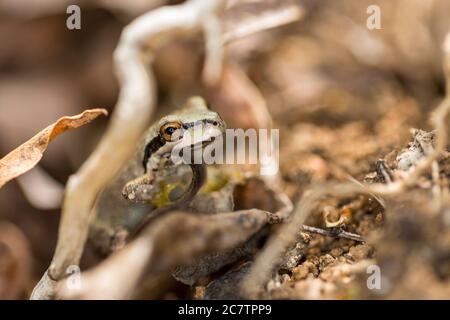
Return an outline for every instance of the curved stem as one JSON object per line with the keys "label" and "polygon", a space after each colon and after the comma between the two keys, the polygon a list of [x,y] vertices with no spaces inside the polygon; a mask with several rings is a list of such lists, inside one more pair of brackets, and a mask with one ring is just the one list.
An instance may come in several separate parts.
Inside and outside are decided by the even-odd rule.
{"label": "curved stem", "polygon": [[165,206],[158,208],[154,210],[142,220],[138,226],[131,235],[131,239],[136,237],[154,218],[159,217],[167,213],[182,207],[188,205],[200,189],[204,183],[206,179],[207,175],[206,168],[203,164],[191,164],[190,167],[192,171],[193,175],[190,183],[188,188],[179,199]]}

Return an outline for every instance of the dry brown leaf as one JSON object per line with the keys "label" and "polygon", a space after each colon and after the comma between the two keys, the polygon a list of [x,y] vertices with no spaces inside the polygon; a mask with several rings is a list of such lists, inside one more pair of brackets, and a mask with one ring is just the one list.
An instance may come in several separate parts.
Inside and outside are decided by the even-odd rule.
{"label": "dry brown leaf", "polygon": [[71,129],[77,128],[92,121],[100,115],[107,115],[107,111],[102,108],[98,108],[94,109],[89,109],[75,116],[66,116],[59,119],[54,123],[44,129],[20,146],[12,151],[0,160],[0,188],[11,180],[23,174],[33,168],[40,160],[49,143],[60,134]]}

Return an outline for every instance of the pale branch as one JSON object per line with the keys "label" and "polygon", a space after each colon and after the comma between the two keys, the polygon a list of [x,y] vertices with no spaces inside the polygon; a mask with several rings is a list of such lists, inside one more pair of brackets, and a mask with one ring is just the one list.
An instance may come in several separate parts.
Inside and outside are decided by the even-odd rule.
{"label": "pale branch", "polygon": [[281,26],[300,20],[304,14],[303,8],[298,5],[291,5],[285,7],[268,10],[251,18],[240,21],[237,25],[233,25],[229,30],[226,30],[222,37],[223,45],[231,42],[263,31]]}
{"label": "pale branch", "polygon": [[61,299],[127,299],[131,297],[134,289],[137,285],[148,262],[152,253],[155,243],[148,232],[128,244],[122,249],[113,254],[95,267],[85,272],[80,275],[81,283],[76,287],[70,286],[70,278],[59,282],[57,289]]}

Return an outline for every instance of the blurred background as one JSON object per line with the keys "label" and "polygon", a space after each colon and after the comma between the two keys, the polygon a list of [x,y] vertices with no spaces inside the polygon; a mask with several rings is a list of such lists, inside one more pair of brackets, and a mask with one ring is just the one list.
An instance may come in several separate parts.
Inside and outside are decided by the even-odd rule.
{"label": "blurred background", "polygon": [[[293,201],[300,196],[305,185],[327,181],[350,175],[360,180],[373,169],[374,162],[395,148],[402,148],[410,138],[409,130],[413,127],[428,129],[427,115],[445,94],[445,82],[442,70],[442,43],[450,27],[450,0],[307,0],[289,1],[237,0],[230,2],[224,17],[226,29],[245,19],[256,19],[261,12],[294,5],[301,7],[302,15],[299,21],[240,39],[227,45],[222,77],[218,85],[209,88],[201,84],[201,73],[204,54],[202,38],[176,40],[159,49],[154,66],[158,85],[158,114],[165,113],[193,94],[202,94],[214,109],[220,113],[231,128],[264,128],[273,122],[273,126],[281,129],[281,176],[284,189]],[[49,0],[2,0],[0,4],[0,157],[4,155],[62,116],[76,114],[87,108],[102,107],[112,111],[117,98],[118,86],[112,61],[112,54],[124,26],[147,10],[166,4],[177,4],[183,1],[145,0],[106,0],[84,1]],[[32,288],[48,266],[55,248],[63,188],[70,174],[76,171],[96,145],[108,122],[105,118],[61,136],[52,143],[37,167],[22,177],[8,184],[0,190],[0,299],[22,299],[28,297]],[[68,4],[78,4],[81,9],[81,30],[67,30],[66,25]],[[378,5],[381,10],[381,29],[369,30],[366,26],[368,5]]]}

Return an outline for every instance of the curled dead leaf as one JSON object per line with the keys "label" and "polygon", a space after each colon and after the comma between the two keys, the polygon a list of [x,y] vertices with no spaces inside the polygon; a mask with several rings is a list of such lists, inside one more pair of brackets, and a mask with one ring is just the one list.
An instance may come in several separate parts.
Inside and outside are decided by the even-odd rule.
{"label": "curled dead leaf", "polygon": [[11,180],[23,174],[33,168],[41,159],[49,143],[60,134],[71,129],[77,128],[92,121],[100,115],[107,115],[107,111],[102,108],[97,108],[93,109],[89,109],[75,116],[66,116],[59,119],[54,123],[50,125],[21,145],[12,151],[0,160],[0,188]]}

